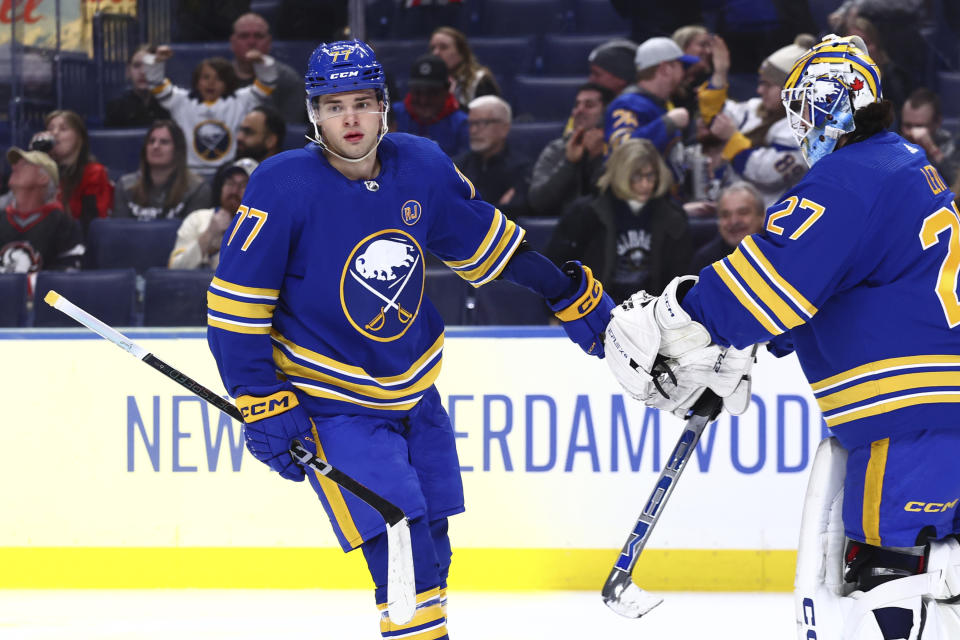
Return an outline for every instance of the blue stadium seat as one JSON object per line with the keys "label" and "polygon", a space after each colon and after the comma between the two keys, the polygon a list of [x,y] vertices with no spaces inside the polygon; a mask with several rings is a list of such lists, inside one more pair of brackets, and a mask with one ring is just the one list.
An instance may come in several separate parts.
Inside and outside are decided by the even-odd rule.
{"label": "blue stadium seat", "polygon": [[616,36],[600,35],[568,34],[547,34],[543,39],[541,71],[546,75],[579,75],[585,83],[589,70],[587,58],[590,52],[598,46],[612,39]]}
{"label": "blue stadium seat", "polygon": [[166,75],[173,84],[189,89],[191,85],[192,74],[196,66],[204,59],[219,56],[231,61],[232,55],[228,41],[220,41],[218,42],[192,42],[170,43],[174,53],[173,57],[166,62],[165,67]]}
{"label": "blue stadium seat", "polygon": [[960,117],[960,72],[952,71],[942,71],[937,74],[938,84],[938,92],[941,99],[943,116],[946,118]]}
{"label": "blue stadium seat", "polygon": [[508,144],[515,150],[524,154],[534,163],[545,146],[551,141],[562,136],[565,121],[548,122],[518,123],[513,124],[508,135]]}
{"label": "blue stadium seat", "polygon": [[696,251],[714,239],[718,233],[717,219],[714,217],[691,217],[689,220],[689,225],[693,250]]}
{"label": "blue stadium seat", "polygon": [[524,36],[533,34],[555,33],[567,30],[573,18],[567,9],[565,0],[485,0],[481,13],[479,28],[481,34],[492,36]]}
{"label": "blue stadium seat", "polygon": [[175,242],[177,231],[182,221],[178,219],[168,219],[149,221],[130,219],[97,218],[91,222],[87,236],[87,251],[85,257],[85,267],[96,269],[132,268],[141,273],[150,267],[166,266]]}
{"label": "blue stadium seat", "polygon": [[18,327],[25,325],[26,315],[27,285],[27,274],[0,274],[0,327]]}
{"label": "blue stadium seat", "polygon": [[474,292],[477,324],[486,325],[543,325],[548,323],[550,316],[549,310],[541,297],[524,287],[503,280],[495,280],[480,287]]}
{"label": "blue stadium seat", "polygon": [[[374,50],[378,60],[383,67],[386,73],[396,80],[405,89],[406,79],[409,75],[410,68],[418,57],[429,52],[427,42],[424,38],[414,40],[400,40],[372,42],[371,45]],[[391,96],[391,100],[397,100],[403,97],[404,92],[402,90],[398,96]]]}
{"label": "blue stadium seat", "polygon": [[519,37],[484,37],[478,36],[469,39],[470,47],[478,61],[492,70],[498,79],[511,77],[516,74],[527,73],[534,70],[534,63],[536,56],[536,45],[535,38],[531,36]]}
{"label": "blue stadium seat", "polygon": [[89,136],[91,153],[96,157],[97,161],[106,166],[111,179],[115,181],[124,174],[139,170],[140,151],[148,128],[123,128],[121,129],[92,129],[88,131]]}
{"label": "blue stadium seat", "polygon": [[619,15],[613,7],[610,0],[575,0],[575,20],[576,30],[581,33],[593,33],[616,34],[610,37],[623,37],[629,34],[631,26],[627,20]]}
{"label": "blue stadium seat", "polygon": [[183,270],[154,267],[145,272],[144,307],[143,326],[205,326],[207,319],[207,305],[206,296],[207,288],[213,276],[213,272],[208,270]]}
{"label": "blue stadium seat", "polygon": [[577,90],[585,81],[585,77],[544,77],[520,75],[514,77],[512,106],[515,118],[531,117],[535,120],[565,120],[569,117],[576,95]]}
{"label": "blue stadium seat", "polygon": [[43,271],[38,272],[35,288],[34,327],[78,327],[76,321],[50,306],[41,302],[49,290],[55,291],[107,324],[116,327],[134,326],[135,285],[136,275],[133,269],[86,271],[75,272]]}
{"label": "blue stadium seat", "polygon": [[956,117],[951,117],[949,118],[944,118],[941,126],[955,136],[960,136],[960,118]]}
{"label": "blue stadium seat", "polygon": [[458,325],[469,324],[467,304],[467,297],[472,295],[473,287],[467,283],[456,273],[445,267],[428,267],[425,272],[425,286],[424,297],[429,299],[436,308],[447,325]]}
{"label": "blue stadium seat", "polygon": [[308,41],[294,40],[273,40],[270,51],[271,55],[280,61],[288,65],[301,74],[305,74],[309,57],[318,45],[319,43],[312,40]]}
{"label": "blue stadium seat", "polygon": [[524,238],[535,250],[541,253],[544,252],[558,222],[559,218],[555,217],[519,217],[516,222],[526,231]]}

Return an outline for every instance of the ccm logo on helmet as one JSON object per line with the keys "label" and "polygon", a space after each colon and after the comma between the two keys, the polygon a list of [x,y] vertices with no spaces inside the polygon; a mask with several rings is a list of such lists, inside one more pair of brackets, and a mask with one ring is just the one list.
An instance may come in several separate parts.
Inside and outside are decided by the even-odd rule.
{"label": "ccm logo on helmet", "polygon": [[332,73],[329,76],[331,80],[345,78],[354,77],[359,75],[359,71],[348,71],[350,72]]}

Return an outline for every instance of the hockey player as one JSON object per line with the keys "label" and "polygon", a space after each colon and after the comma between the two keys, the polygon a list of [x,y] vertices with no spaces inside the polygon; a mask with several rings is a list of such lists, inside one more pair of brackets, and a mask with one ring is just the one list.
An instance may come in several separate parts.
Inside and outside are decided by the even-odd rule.
{"label": "hockey player", "polygon": [[[208,293],[208,340],[226,387],[246,416],[245,435],[249,451],[287,479],[303,481],[304,469],[293,463],[287,449],[296,437],[319,456],[402,508],[411,521],[418,608],[410,624],[397,624],[383,611],[380,631],[387,637],[421,640],[446,639],[445,588],[451,553],[446,518],[465,510],[453,429],[434,384],[439,374],[444,337],[441,316],[423,295],[425,252],[429,250],[474,287],[503,277],[543,295],[571,338],[589,354],[604,357],[601,338],[613,304],[586,267],[570,262],[563,272],[524,243],[524,230],[486,202],[433,141],[405,134],[387,134],[386,113],[389,103],[381,67],[368,45],[354,40],[320,45],[309,58],[306,76],[307,110],[315,132],[314,144],[266,159],[252,175],[233,225],[224,236],[219,265]],[[387,555],[384,524],[376,512],[325,478],[311,472],[308,476],[345,551],[361,547],[376,587],[376,602],[384,609]]]}
{"label": "hockey player", "polygon": [[[803,520],[796,583],[799,638],[890,639],[960,638],[960,557],[958,503],[960,496],[960,298],[960,217],[951,193],[921,148],[886,130],[892,119],[892,104],[882,99],[880,76],[861,39],[829,36],[798,58],[788,76],[781,96],[810,172],[767,212],[764,233],[746,237],[734,253],[701,271],[699,277],[678,278],[659,299],[641,295],[614,311],[606,336],[607,361],[628,392],[681,414],[707,386],[732,399],[749,364],[734,347],[718,360],[720,346],[745,347],[789,334],[827,424],[836,436],[822,442],[812,470]],[[657,355],[666,356],[676,380],[659,380],[670,400],[653,389],[649,372]]]}

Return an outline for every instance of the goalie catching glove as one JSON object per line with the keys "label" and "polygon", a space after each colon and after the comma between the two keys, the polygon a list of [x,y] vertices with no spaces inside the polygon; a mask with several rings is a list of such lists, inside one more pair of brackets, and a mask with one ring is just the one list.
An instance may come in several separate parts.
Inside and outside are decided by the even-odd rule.
{"label": "goalie catching glove", "polygon": [[673,280],[659,297],[640,291],[613,310],[605,335],[607,362],[614,376],[628,394],[650,406],[684,417],[707,387],[723,399],[724,409],[735,415],[745,413],[750,401],[750,371],[753,361],[753,349],[725,348],[713,343],[705,326],[692,320],[679,304],[682,297],[697,281],[697,276],[684,276]]}
{"label": "goalie catching glove", "polygon": [[265,397],[243,396],[237,397],[237,405],[245,419],[244,436],[247,448],[253,456],[287,479],[299,482],[306,478],[302,467],[295,463],[289,452],[293,439],[304,439],[310,435],[313,424],[292,391],[284,390]]}

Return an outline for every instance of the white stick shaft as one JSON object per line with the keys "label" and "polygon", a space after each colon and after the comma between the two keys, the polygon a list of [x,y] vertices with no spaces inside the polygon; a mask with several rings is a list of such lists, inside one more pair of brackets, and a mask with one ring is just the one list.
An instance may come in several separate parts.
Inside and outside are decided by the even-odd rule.
{"label": "white stick shaft", "polygon": [[59,294],[51,290],[46,295],[44,299],[46,303],[64,313],[104,338],[110,341],[134,356],[142,360],[149,352],[129,338],[104,323],[84,310],[78,307]]}

